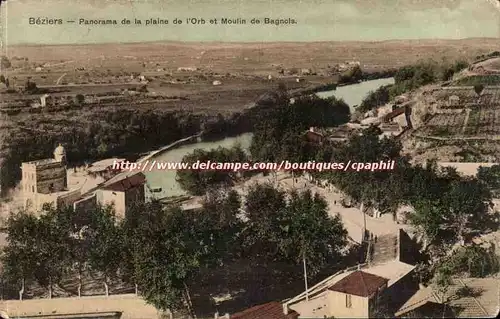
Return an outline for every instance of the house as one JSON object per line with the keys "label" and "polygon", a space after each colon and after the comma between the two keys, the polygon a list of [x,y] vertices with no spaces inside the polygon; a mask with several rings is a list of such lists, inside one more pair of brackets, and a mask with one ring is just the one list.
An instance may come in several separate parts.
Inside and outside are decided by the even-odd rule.
{"label": "house", "polygon": [[382,121],[387,123],[388,122],[394,122],[399,124],[400,126],[405,127],[411,128],[413,127],[411,121],[411,102],[408,102],[395,109],[391,112],[387,114],[382,117]]}
{"label": "house", "polygon": [[124,217],[127,210],[137,203],[145,202],[145,184],[146,180],[144,174],[140,172],[128,172],[124,174],[119,174],[106,182],[96,191],[96,200],[100,205],[113,204],[118,217]]}
{"label": "house", "polygon": [[306,138],[309,142],[318,143],[322,143],[324,139],[324,135],[316,131],[317,130],[313,127],[312,127],[307,131],[305,133]]}
{"label": "house", "polygon": [[460,99],[457,95],[453,95],[448,98],[448,106],[452,107],[459,106],[460,106]]}
{"label": "house", "polygon": [[223,317],[219,317],[220,319],[224,318],[233,319],[299,319],[299,315],[296,311],[291,311],[287,314],[284,313],[282,305],[278,302],[270,302],[268,303],[252,307],[241,312],[237,313],[227,316]]}
{"label": "house", "polygon": [[493,318],[498,316],[500,307],[500,282],[498,279],[486,278],[466,278],[462,279],[454,279],[443,296],[432,286],[426,287],[419,290],[395,313],[396,317],[403,318],[443,317],[443,316],[459,318]]}
{"label": "house", "polygon": [[398,234],[390,234],[372,241],[370,252],[366,263],[337,272],[300,294],[284,302],[283,309],[285,313],[292,310],[300,314],[300,318],[322,318],[326,317],[357,318],[365,318],[374,317],[378,314],[384,313],[392,315],[409,299],[418,291],[418,284],[414,279],[415,246],[412,239],[401,229]]}
{"label": "house", "polygon": [[113,165],[119,164],[126,160],[122,158],[111,158],[92,163],[86,170],[89,175],[93,177],[102,177],[106,180],[110,179],[118,173],[120,169],[115,169]]}
{"label": "house", "polygon": [[214,80],[212,83],[212,85],[217,86],[222,84],[222,82],[218,80]]}
{"label": "house", "polygon": [[381,129],[384,136],[397,136],[401,134],[404,130],[399,124],[399,123],[390,122],[388,123],[384,122],[379,125],[380,130]]}
{"label": "house", "polygon": [[329,288],[329,302],[328,307],[335,309],[335,317],[348,317],[371,318],[382,293],[387,287],[388,279],[359,270],[352,273],[339,281]]}

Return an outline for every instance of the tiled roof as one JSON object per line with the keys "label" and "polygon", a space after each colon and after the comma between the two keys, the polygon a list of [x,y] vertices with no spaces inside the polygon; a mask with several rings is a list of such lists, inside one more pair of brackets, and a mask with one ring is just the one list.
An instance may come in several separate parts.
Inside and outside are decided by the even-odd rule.
{"label": "tiled roof", "polygon": [[363,297],[369,297],[373,295],[381,287],[387,285],[388,279],[372,274],[357,270],[348,276],[342,279],[329,288],[330,290]]}
{"label": "tiled roof", "polygon": [[241,312],[234,314],[229,317],[232,319],[298,319],[299,315],[296,311],[291,311],[286,315],[284,314],[282,305],[278,302],[271,302],[268,303],[252,307]]}
{"label": "tiled roof", "polygon": [[106,182],[102,189],[115,191],[119,192],[123,192],[140,185],[144,184],[146,180],[145,175],[139,172],[139,173],[130,176],[126,176],[122,179],[118,179],[115,181],[109,182],[111,183]]}
{"label": "tiled roof", "polygon": [[[446,293],[447,304],[456,311],[456,317],[494,317],[498,315],[500,307],[500,284],[497,279],[487,278],[468,278],[457,280],[450,286]],[[428,303],[442,303],[441,296],[434,292],[431,286],[421,289],[404,304],[396,314],[396,316],[402,316],[413,311],[417,310]],[[467,287],[468,292],[463,291]]]}
{"label": "tiled roof", "polygon": [[405,113],[405,107],[401,107],[397,109],[383,116],[384,120],[388,120],[392,119],[397,116],[402,114]]}

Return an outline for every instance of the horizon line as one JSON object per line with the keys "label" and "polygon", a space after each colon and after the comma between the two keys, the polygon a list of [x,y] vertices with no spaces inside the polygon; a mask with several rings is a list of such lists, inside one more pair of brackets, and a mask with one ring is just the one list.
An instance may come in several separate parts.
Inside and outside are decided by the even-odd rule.
{"label": "horizon line", "polygon": [[412,41],[410,42],[429,41],[443,41],[452,42],[474,40],[500,40],[500,38],[494,37],[467,37],[465,38],[456,38],[452,39],[448,38],[417,38],[399,39],[373,40],[331,40],[309,41],[231,41],[209,40],[205,41],[195,40],[168,40],[146,41],[113,42],[83,43],[60,43],[56,44],[40,43],[32,43],[28,42],[24,43],[8,44],[5,45],[6,48],[11,47],[44,46],[83,46],[106,45],[128,45],[151,44],[233,44],[247,45],[256,44],[268,45],[275,44],[298,44],[343,43],[373,43],[396,42],[405,42]]}

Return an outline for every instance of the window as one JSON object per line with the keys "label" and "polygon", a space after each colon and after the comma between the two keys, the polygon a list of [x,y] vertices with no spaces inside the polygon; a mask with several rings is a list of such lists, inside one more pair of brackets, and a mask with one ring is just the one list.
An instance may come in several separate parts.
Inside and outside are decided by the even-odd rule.
{"label": "window", "polygon": [[32,187],[32,191],[34,194],[35,190],[35,187],[33,185]]}
{"label": "window", "polygon": [[346,295],[346,308],[351,308],[352,306],[351,295],[347,294]]}

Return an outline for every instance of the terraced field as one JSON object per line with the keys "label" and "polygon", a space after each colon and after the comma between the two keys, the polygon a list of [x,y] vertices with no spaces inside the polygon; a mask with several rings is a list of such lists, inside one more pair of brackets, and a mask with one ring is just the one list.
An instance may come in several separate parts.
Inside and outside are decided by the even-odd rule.
{"label": "terraced field", "polygon": [[471,110],[466,126],[464,134],[466,136],[495,137],[500,135],[500,109],[479,108]]}
{"label": "terraced field", "polygon": [[452,136],[460,134],[466,116],[465,111],[461,113],[441,114],[436,114],[431,117],[428,121],[425,126],[418,130],[418,133],[423,135],[443,137]]}

